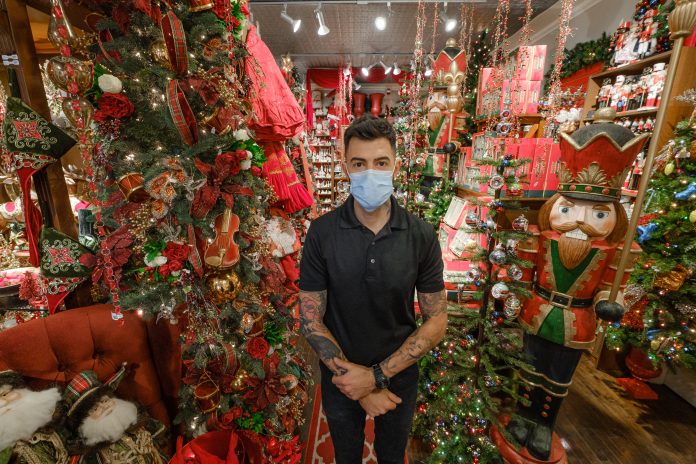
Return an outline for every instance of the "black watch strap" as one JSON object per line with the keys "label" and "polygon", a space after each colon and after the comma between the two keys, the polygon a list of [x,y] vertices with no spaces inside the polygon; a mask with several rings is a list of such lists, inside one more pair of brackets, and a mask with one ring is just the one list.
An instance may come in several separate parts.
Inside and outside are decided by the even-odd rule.
{"label": "black watch strap", "polygon": [[372,368],[375,379],[375,384],[377,388],[381,389],[385,389],[389,387],[389,380],[384,374],[379,364],[374,364]]}

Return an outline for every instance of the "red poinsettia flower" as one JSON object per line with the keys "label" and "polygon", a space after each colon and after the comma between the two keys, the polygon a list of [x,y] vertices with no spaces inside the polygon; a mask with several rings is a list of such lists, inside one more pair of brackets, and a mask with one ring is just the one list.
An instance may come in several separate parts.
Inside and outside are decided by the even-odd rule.
{"label": "red poinsettia flower", "polygon": [[287,390],[280,377],[277,373],[277,367],[279,360],[276,352],[270,358],[266,358],[263,363],[265,374],[265,379],[255,377],[248,379],[248,385],[251,389],[243,396],[244,400],[252,404],[252,411],[259,411],[264,409],[271,404],[277,403],[281,397],[287,395]]}

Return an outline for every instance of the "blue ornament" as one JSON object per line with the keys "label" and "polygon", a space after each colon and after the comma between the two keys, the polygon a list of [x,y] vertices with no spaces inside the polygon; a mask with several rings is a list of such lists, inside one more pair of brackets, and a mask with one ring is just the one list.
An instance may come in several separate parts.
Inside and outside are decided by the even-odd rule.
{"label": "blue ornament", "polygon": [[637,231],[639,235],[638,240],[637,238],[638,243],[642,244],[647,241],[651,239],[652,233],[656,232],[658,228],[657,224],[653,222],[644,225],[638,226]]}
{"label": "blue ornament", "polygon": [[686,189],[682,191],[675,194],[675,199],[680,200],[687,200],[691,195],[696,194],[696,182],[691,182],[687,187]]}

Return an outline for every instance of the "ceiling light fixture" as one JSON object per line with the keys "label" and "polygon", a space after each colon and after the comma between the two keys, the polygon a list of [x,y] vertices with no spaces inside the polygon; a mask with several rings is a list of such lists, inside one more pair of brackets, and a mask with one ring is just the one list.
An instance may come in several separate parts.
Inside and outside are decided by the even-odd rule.
{"label": "ceiling light fixture", "polygon": [[383,67],[385,76],[390,74],[392,72],[392,68],[391,66],[387,66],[382,60],[378,63]]}
{"label": "ceiling light fixture", "polygon": [[353,81],[354,88],[356,91],[360,89],[361,87],[361,85],[355,81]]}
{"label": "ceiling light fixture", "polygon": [[287,3],[286,3],[282,12],[281,13],[281,18],[287,22],[292,26],[293,32],[293,33],[297,33],[301,26],[301,19],[296,20],[289,16],[287,12]]}
{"label": "ceiling light fixture", "polygon": [[447,17],[447,2],[443,2],[443,10],[441,14],[441,18],[445,26],[445,31],[449,32],[453,31],[457,25],[457,19],[452,17]]}
{"label": "ceiling light fixture", "polygon": [[375,18],[375,26],[378,30],[382,31],[386,29],[387,25],[387,17],[391,16],[391,2],[387,2],[387,6],[388,12],[387,16],[380,15]]}
{"label": "ceiling light fixture", "polygon": [[394,75],[398,75],[401,74],[402,71],[399,65],[395,62],[394,65],[393,69],[393,73]]}
{"label": "ceiling light fixture", "polygon": [[348,63],[343,71],[344,76],[346,77],[350,75],[351,73],[351,65],[352,64]]}
{"label": "ceiling light fixture", "polygon": [[426,65],[426,69],[424,73],[425,77],[430,77],[433,73],[433,72],[432,68],[428,65],[427,67]]}
{"label": "ceiling light fixture", "polygon": [[375,63],[372,64],[366,67],[364,65],[361,69],[361,72],[364,77],[368,77],[372,68],[375,66]]}
{"label": "ceiling light fixture", "polygon": [[331,30],[326,26],[323,14],[322,8],[322,4],[319,2],[317,9],[314,10],[315,15],[319,24],[319,27],[316,33],[320,36],[327,35]]}

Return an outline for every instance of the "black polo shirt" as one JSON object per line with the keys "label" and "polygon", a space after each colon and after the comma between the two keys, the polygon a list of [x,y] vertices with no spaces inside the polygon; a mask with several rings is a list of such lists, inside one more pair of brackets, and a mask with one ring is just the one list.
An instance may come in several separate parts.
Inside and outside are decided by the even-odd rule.
{"label": "black polo shirt", "polygon": [[310,292],[327,290],[327,310],[323,320],[349,361],[365,366],[370,366],[383,360],[397,350],[416,328],[414,305],[415,290],[425,293],[435,293],[444,289],[441,249],[433,226],[410,214],[391,197],[391,218],[383,229],[376,235],[358,221],[354,211],[354,200],[352,195],[341,207],[313,221],[306,238],[300,268],[300,290]]}

